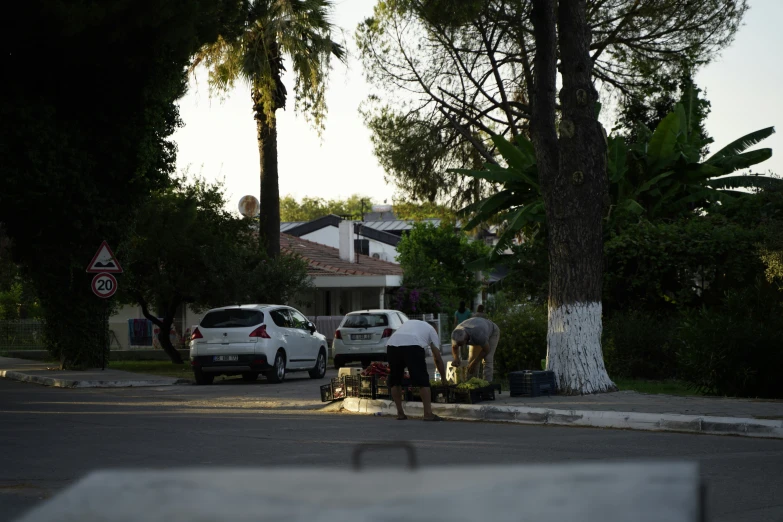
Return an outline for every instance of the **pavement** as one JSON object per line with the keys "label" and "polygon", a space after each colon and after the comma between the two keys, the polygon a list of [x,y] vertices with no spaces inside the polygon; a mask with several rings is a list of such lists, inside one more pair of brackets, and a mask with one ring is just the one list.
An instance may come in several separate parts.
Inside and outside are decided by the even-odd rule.
{"label": "pavement", "polygon": [[[300,411],[266,408],[278,398],[283,405],[308,391],[312,397],[316,383],[305,375],[294,374],[280,385],[234,379],[210,386],[166,386],[155,388],[61,389],[0,379],[0,521],[12,520],[95,471],[111,469],[189,470],[195,468],[221,469],[225,467],[260,468],[268,471],[268,480],[275,481],[277,469],[350,470],[352,451],[361,443],[404,441],[414,445],[422,468],[446,466],[527,465],[590,462],[695,462],[706,485],[709,522],[780,522],[783,518],[783,444],[780,440],[627,430],[605,430],[553,426],[459,421],[428,423],[412,419],[401,423],[389,417],[325,413],[320,410]],[[403,452],[366,452],[363,461],[367,469],[401,468],[406,464]],[[449,483],[471,480],[471,476],[457,475]],[[112,502],[112,498],[95,498],[95,502]],[[156,502],[153,495],[143,502]],[[353,483],[345,482],[347,492]]]}
{"label": "pavement", "polygon": [[[507,391],[496,396],[496,400],[473,405],[434,404],[434,411],[440,416],[454,420],[491,421],[515,423],[714,434],[783,439],[783,401],[705,397],[688,397],[646,394],[629,391],[584,396],[510,397]],[[289,374],[283,385],[272,385],[262,378],[252,385],[254,392],[248,395],[231,396],[230,400],[234,407],[260,407],[276,410],[320,410],[364,414],[396,415],[396,410],[390,400],[349,399],[328,404],[321,403],[318,385],[328,381],[313,381],[304,373]],[[0,357],[0,377],[58,387],[85,388],[157,387],[191,383],[190,381],[114,370],[64,371],[47,369],[47,363]],[[217,381],[213,386],[186,386],[198,390],[202,397],[200,405],[223,404],[222,392],[209,392],[224,386],[237,386],[242,380],[234,378]],[[405,409],[414,415],[422,415],[421,403],[407,403]],[[336,377],[337,372],[329,368],[326,378]]]}
{"label": "pavement", "polygon": [[55,363],[4,357],[0,357],[0,378],[4,378],[61,388],[97,388],[130,387],[164,386],[191,382],[186,380],[110,369],[92,369],[80,371],[74,371],[60,370]]}

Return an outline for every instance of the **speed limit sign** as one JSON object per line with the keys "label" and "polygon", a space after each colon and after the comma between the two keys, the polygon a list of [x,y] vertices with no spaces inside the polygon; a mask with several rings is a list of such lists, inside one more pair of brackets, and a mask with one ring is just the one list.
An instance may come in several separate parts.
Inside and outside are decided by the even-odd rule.
{"label": "speed limit sign", "polygon": [[117,291],[117,279],[110,273],[99,273],[92,280],[91,288],[95,295],[101,298],[109,298]]}

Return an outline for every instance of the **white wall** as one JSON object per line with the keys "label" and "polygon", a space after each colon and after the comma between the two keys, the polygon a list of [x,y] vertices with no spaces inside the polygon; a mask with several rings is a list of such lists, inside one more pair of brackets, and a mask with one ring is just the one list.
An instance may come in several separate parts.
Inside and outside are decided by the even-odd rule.
{"label": "white wall", "polygon": [[[339,249],[339,231],[337,227],[327,226],[326,227],[300,237],[304,239],[334,248]],[[369,251],[371,256],[375,253],[379,253],[382,259],[397,264],[396,258],[397,252],[395,247],[360,235],[360,239],[369,239]]]}
{"label": "white wall", "polygon": [[339,249],[339,231],[337,227],[327,226],[311,233],[301,236],[304,239],[311,241],[337,249]]}
{"label": "white wall", "polygon": [[399,263],[396,261],[397,251],[394,246],[390,245],[370,239],[369,242],[369,249],[371,257],[375,253],[380,253],[380,259],[397,264]]}

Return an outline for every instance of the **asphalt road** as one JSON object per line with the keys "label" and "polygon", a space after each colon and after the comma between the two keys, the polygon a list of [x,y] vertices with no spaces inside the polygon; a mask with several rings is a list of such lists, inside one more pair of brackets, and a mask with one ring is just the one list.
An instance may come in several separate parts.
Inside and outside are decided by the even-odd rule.
{"label": "asphalt road", "polygon": [[[709,520],[720,522],[783,522],[783,441],[679,434],[458,422],[424,423],[414,419],[402,423],[390,418],[282,410],[262,410],[271,403],[255,401],[268,384],[229,383],[210,387],[184,386],[152,389],[66,390],[0,380],[0,519],[9,520],[93,470],[105,468],[166,468],[192,466],[295,466],[348,467],[351,449],[359,442],[399,440],[410,441],[418,448],[421,465],[554,463],[566,461],[664,459],[698,460],[708,487]],[[278,386],[280,397],[314,383],[305,379],[296,379]],[[368,465],[379,465],[394,459],[392,455],[368,456]]]}

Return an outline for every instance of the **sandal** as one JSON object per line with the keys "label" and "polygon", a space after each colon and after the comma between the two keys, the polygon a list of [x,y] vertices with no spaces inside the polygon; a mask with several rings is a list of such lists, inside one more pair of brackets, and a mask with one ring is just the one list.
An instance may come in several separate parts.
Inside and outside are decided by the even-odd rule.
{"label": "sandal", "polygon": [[445,420],[437,415],[433,414],[433,415],[431,418],[423,417],[423,421],[435,422],[440,421],[441,421]]}

